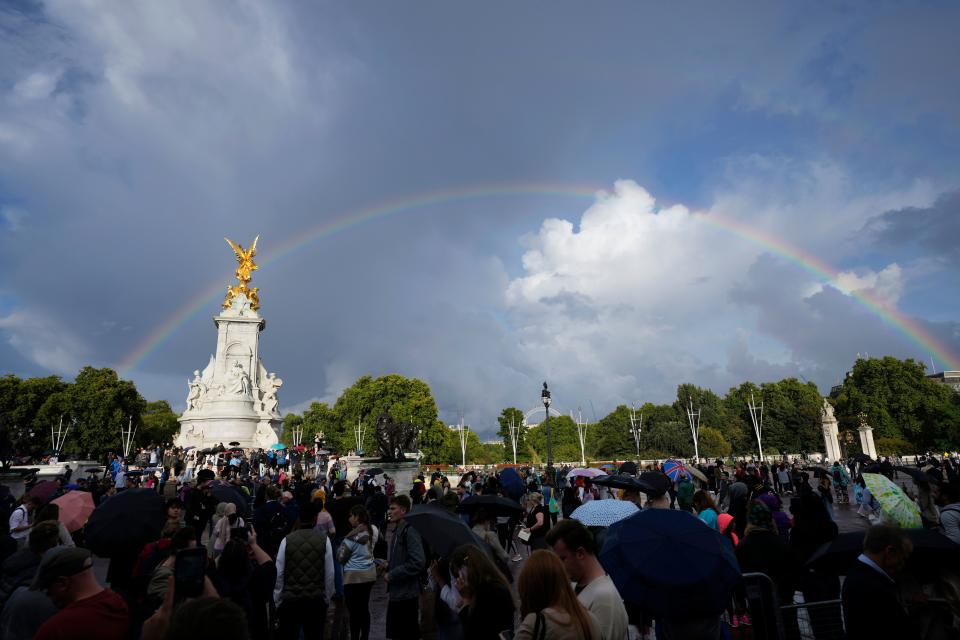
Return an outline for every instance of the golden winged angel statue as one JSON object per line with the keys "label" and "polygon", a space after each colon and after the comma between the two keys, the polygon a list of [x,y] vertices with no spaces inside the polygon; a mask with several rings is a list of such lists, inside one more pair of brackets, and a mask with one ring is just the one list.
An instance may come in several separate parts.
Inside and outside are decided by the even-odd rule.
{"label": "golden winged angel statue", "polygon": [[250,302],[250,309],[257,310],[259,306],[258,288],[248,286],[252,277],[252,272],[259,268],[252,260],[256,254],[256,246],[259,239],[259,234],[247,250],[228,238],[224,238],[234,251],[238,264],[235,275],[240,284],[228,286],[222,308],[227,309],[232,305],[233,299],[242,292]]}

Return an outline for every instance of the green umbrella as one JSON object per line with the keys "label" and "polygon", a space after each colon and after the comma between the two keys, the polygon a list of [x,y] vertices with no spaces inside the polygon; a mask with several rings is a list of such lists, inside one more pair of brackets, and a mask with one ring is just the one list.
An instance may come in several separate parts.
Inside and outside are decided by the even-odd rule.
{"label": "green umbrella", "polygon": [[915,503],[905,494],[901,488],[886,477],[879,474],[869,473],[862,474],[866,487],[879,504],[885,516],[902,527],[910,529],[922,527],[919,509]]}

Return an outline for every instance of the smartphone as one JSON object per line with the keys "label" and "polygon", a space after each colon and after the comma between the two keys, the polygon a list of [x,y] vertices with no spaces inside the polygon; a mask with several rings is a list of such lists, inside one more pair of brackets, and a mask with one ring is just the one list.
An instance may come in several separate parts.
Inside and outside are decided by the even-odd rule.
{"label": "smartphone", "polygon": [[245,527],[232,527],[230,530],[230,535],[231,539],[237,539],[246,542],[249,540],[249,530]]}
{"label": "smartphone", "polygon": [[179,600],[192,597],[199,597],[203,591],[208,559],[206,548],[191,548],[178,551],[175,560],[174,572],[175,586],[175,598]]}

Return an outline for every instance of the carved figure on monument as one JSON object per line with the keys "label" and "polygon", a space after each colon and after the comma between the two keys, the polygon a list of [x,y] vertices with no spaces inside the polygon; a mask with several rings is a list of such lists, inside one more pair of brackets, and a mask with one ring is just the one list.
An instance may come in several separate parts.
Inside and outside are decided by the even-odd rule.
{"label": "carved figure on monument", "polygon": [[231,384],[229,392],[234,395],[239,395],[250,396],[251,384],[250,379],[245,370],[240,362],[235,362],[231,372]]}
{"label": "carved figure on monument", "polygon": [[201,409],[203,398],[206,392],[206,388],[201,378],[199,370],[194,370],[194,380],[188,382],[187,411]]}
{"label": "carved figure on monument", "polygon": [[822,414],[822,419],[824,423],[833,422],[833,423],[837,422],[834,414],[834,410],[831,404],[825,399],[823,401],[823,406],[821,410]]}
{"label": "carved figure on monument", "polygon": [[259,308],[258,288],[249,286],[252,276],[252,272],[259,268],[252,260],[256,254],[256,247],[259,235],[254,240],[249,249],[245,250],[242,246],[235,243],[228,238],[224,238],[234,251],[238,264],[235,274],[239,284],[228,287],[226,296],[222,305],[223,309],[229,309],[232,305],[234,298],[240,294],[244,294],[249,301],[251,309],[255,311]]}
{"label": "carved figure on monument", "polygon": [[380,460],[384,462],[398,462],[406,460],[404,452],[416,449],[417,427],[409,423],[394,423],[388,412],[384,412],[378,419],[375,428],[375,438],[381,455]]}
{"label": "carved figure on monument", "polygon": [[261,379],[260,385],[262,393],[262,412],[269,414],[277,414],[278,405],[277,390],[283,383],[282,379],[278,378],[275,373],[271,373]]}

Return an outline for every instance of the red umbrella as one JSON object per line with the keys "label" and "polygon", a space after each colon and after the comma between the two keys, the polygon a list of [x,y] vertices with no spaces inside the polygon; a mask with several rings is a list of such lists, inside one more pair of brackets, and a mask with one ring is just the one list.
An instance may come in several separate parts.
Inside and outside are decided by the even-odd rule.
{"label": "red umbrella", "polygon": [[28,494],[30,496],[40,498],[44,503],[48,502],[53,495],[59,488],[56,482],[47,480],[39,482],[31,488]]}
{"label": "red umbrella", "polygon": [[64,524],[68,531],[73,532],[82,528],[95,508],[91,492],[73,490],[51,502],[59,506],[59,520]]}

